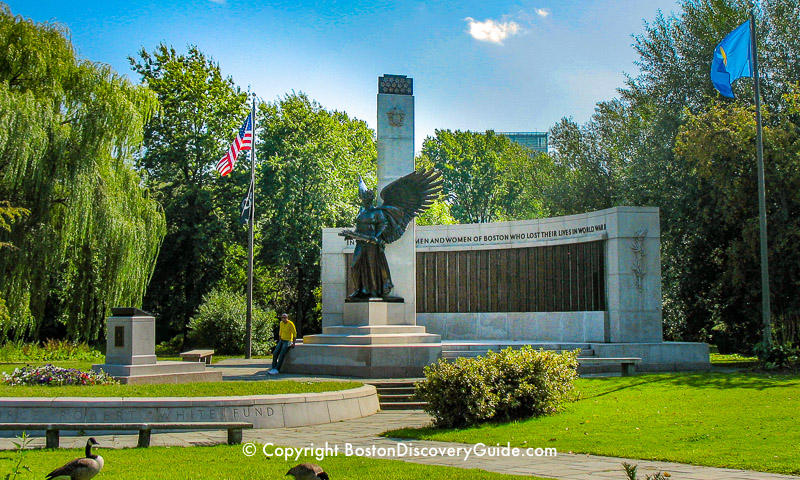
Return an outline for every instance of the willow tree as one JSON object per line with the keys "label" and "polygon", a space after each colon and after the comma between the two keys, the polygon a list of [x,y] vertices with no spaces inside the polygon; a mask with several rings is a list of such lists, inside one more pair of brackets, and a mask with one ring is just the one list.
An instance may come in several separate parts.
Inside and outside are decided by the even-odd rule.
{"label": "willow tree", "polygon": [[0,249],[0,296],[7,302],[8,318],[0,324],[0,339],[66,334],[70,338],[91,340],[98,337],[110,306],[141,304],[165,230],[165,218],[159,206],[141,187],[141,180],[133,168],[133,156],[141,148],[144,123],[159,106],[154,96],[145,88],[132,84],[108,67],[77,57],[65,27],[55,24],[37,24],[12,14],[6,5],[0,4],[0,200],[31,212],[24,218],[19,218],[11,231],[0,230],[0,242],[13,244],[15,248]]}

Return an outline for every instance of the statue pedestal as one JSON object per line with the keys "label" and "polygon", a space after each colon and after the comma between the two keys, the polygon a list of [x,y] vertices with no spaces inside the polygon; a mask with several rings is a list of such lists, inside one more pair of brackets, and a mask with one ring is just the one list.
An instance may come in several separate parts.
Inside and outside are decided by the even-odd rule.
{"label": "statue pedestal", "polygon": [[408,323],[405,317],[405,306],[404,302],[396,302],[382,301],[379,299],[373,299],[368,301],[350,302],[345,303],[343,309],[343,325],[353,326],[364,325],[403,325]]}
{"label": "statue pedestal", "polygon": [[343,324],[324,327],[322,334],[305,336],[302,343],[289,351],[282,371],[290,373],[302,373],[373,378],[406,378],[423,376],[423,368],[441,358],[442,347],[440,335],[425,333],[425,327],[409,323],[405,315],[406,307],[405,302],[385,301],[378,299],[360,302],[345,302],[343,314]]}

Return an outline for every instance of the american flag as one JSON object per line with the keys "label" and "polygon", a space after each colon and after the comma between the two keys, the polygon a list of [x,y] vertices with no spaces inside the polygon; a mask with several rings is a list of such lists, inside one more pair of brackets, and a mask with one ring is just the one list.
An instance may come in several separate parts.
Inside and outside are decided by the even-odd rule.
{"label": "american flag", "polygon": [[239,131],[237,136],[227,153],[219,161],[216,168],[223,177],[232,171],[235,165],[239,151],[249,150],[252,148],[253,132],[253,128],[251,114],[249,114]]}

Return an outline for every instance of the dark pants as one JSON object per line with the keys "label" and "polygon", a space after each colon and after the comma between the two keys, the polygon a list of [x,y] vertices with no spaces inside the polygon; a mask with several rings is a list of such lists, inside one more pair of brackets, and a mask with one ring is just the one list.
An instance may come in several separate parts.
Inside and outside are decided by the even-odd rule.
{"label": "dark pants", "polygon": [[273,352],[272,369],[280,370],[282,366],[285,356],[288,351],[291,341],[279,340]]}

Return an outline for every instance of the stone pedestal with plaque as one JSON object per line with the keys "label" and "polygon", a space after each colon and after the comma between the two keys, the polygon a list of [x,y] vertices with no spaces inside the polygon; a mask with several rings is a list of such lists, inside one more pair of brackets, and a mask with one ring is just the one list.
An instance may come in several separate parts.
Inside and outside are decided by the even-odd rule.
{"label": "stone pedestal with plaque", "polygon": [[205,362],[157,361],[155,353],[155,318],[148,313],[136,308],[124,308],[112,308],[112,317],[107,318],[107,346],[105,363],[91,366],[94,371],[102,370],[124,384],[144,384],[222,381],[222,372],[206,370]]}

